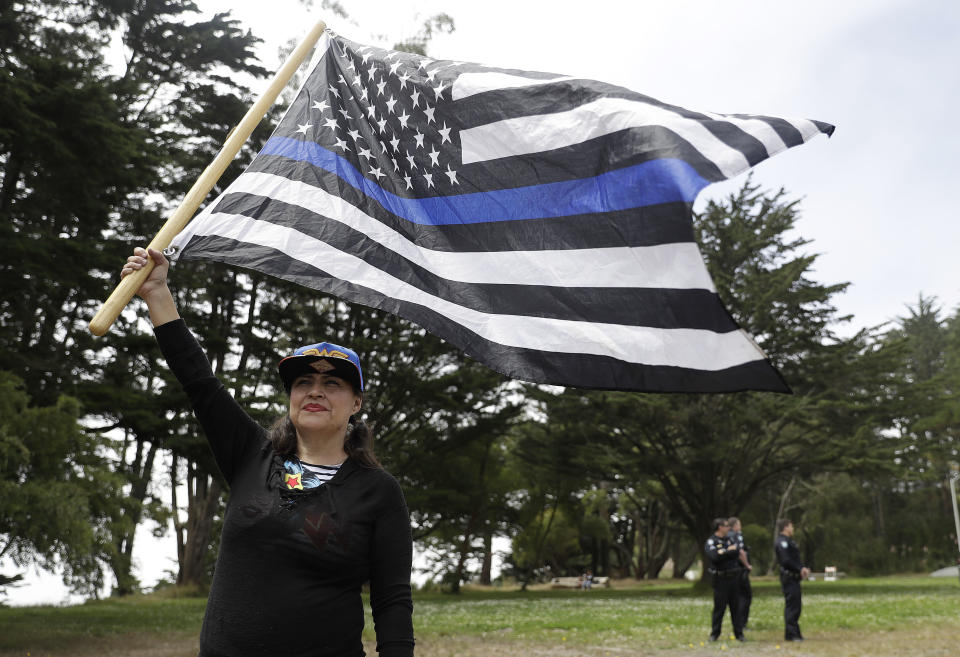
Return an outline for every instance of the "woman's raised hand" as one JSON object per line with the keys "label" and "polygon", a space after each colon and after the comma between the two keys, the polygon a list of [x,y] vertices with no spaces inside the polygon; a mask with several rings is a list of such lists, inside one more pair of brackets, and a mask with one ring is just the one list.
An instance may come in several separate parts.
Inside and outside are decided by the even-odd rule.
{"label": "woman's raised hand", "polygon": [[154,266],[147,278],[135,293],[146,301],[151,320],[156,327],[168,322],[180,318],[172,295],[167,285],[167,276],[170,263],[160,251],[136,247],[132,256],[128,257],[127,261],[121,271],[121,277],[124,278],[147,266],[148,258],[152,259]]}
{"label": "woman's raised hand", "polygon": [[133,255],[129,256],[121,271],[121,279],[147,266],[149,256],[155,264],[153,269],[136,293],[142,298],[149,301],[149,297],[158,291],[162,292],[167,286],[167,276],[169,268],[169,262],[161,252],[153,249],[148,250],[141,247],[135,247]]}

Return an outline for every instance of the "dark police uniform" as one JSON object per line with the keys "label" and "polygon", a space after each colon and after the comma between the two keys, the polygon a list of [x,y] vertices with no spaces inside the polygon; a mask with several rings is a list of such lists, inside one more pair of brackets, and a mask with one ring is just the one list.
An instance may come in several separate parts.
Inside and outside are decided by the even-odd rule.
{"label": "dark police uniform", "polygon": [[791,538],[781,534],[776,539],[775,548],[776,554],[780,567],[781,586],[785,600],[784,616],[786,640],[799,640],[803,639],[798,623],[801,612],[802,603],[801,598],[801,584],[803,565],[797,543]]}
{"label": "dark police uniform", "polygon": [[[739,579],[739,585],[738,590],[740,605],[740,617],[743,627],[747,626],[749,617],[749,613],[752,600],[752,589],[750,579],[750,571],[743,567]],[[727,535],[737,546],[739,550],[743,550],[747,556],[747,561],[749,564],[749,550],[744,540],[742,533],[731,530]]]}
{"label": "dark police uniform", "polygon": [[739,592],[739,584],[741,568],[739,564],[739,553],[737,545],[729,536],[721,537],[715,534],[706,539],[705,550],[713,583],[714,601],[712,620],[711,640],[716,640],[720,636],[723,617],[726,609],[729,605],[734,633],[737,639],[743,640],[743,624],[740,618]]}

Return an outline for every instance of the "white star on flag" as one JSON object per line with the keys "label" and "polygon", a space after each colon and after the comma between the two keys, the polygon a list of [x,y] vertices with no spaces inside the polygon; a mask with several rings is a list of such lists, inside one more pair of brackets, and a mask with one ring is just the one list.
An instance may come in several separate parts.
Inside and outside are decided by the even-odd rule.
{"label": "white star on flag", "polygon": [[447,127],[444,121],[443,128],[438,129],[438,133],[440,134],[441,138],[441,144],[452,141],[451,140],[449,135],[451,130],[452,129]]}
{"label": "white star on flag", "polygon": [[448,170],[444,172],[450,179],[451,184],[457,184],[457,175],[456,171],[451,169],[450,165],[448,163],[447,169]]}

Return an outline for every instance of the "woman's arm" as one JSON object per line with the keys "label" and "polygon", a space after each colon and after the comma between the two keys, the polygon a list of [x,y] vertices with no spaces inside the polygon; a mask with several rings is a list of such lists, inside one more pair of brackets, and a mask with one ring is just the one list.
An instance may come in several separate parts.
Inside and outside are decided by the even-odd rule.
{"label": "woman's arm", "polygon": [[169,367],[183,388],[211,447],[218,465],[228,483],[232,482],[235,473],[249,453],[260,448],[265,440],[265,433],[236,402],[213,373],[208,360],[196,339],[182,321],[167,283],[169,262],[159,251],[137,247],[122,269],[121,276],[125,277],[146,266],[148,255],[156,265],[137,292],[147,304],[156,337]]}

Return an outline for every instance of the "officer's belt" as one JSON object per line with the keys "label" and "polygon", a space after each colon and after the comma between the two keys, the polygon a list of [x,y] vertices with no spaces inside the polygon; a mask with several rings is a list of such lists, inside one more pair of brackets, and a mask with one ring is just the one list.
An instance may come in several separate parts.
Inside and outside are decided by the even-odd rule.
{"label": "officer's belt", "polygon": [[731,578],[736,576],[740,574],[741,569],[737,568],[720,570],[713,568],[709,569],[710,574],[716,577],[723,578]]}
{"label": "officer's belt", "polygon": [[780,569],[780,573],[782,577],[786,577],[792,579],[800,580],[802,575],[798,572],[789,570],[781,567]]}

